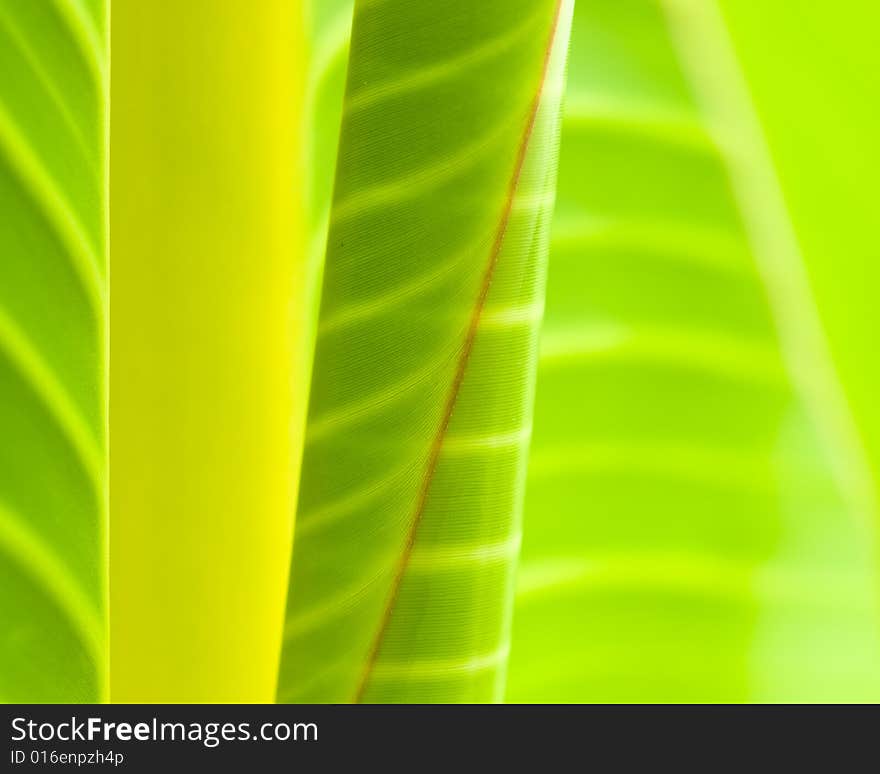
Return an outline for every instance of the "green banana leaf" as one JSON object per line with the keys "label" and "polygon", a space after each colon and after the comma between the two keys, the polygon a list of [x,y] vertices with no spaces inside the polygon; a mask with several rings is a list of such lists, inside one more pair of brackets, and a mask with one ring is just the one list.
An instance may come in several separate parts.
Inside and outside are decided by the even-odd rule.
{"label": "green banana leaf", "polygon": [[545,320],[541,341],[533,445],[528,473],[523,554],[518,575],[508,701],[717,701],[876,700],[880,695],[871,484],[868,464],[808,286],[795,235],[726,25],[714,1],[594,0],[578,4],[575,15]]}
{"label": "green banana leaf", "polygon": [[95,702],[106,695],[106,598],[105,413],[104,380],[106,268],[105,110],[107,77],[106,11],[102,0],[0,1],[0,310],[0,700],[7,702]]}
{"label": "green banana leaf", "polygon": [[876,332],[880,326],[876,300],[880,287],[880,241],[877,237],[874,183],[880,173],[880,80],[875,76],[880,67],[876,30],[880,24],[880,6],[870,0],[844,0],[838,3],[809,3],[792,27],[791,10],[783,3],[753,3],[748,0],[723,0],[724,17],[752,93],[754,107],[766,135],[819,313],[870,463],[875,513],[880,469],[880,413],[877,398],[880,388],[880,360],[876,356]]}
{"label": "green banana leaf", "polygon": [[554,191],[556,140],[571,3],[566,0],[454,0],[441,4],[401,0],[358,0],[355,14],[319,321],[278,696],[281,702],[490,701],[502,697],[507,656],[514,568],[520,540],[520,508],[530,427],[538,324],[542,311],[547,236]]}

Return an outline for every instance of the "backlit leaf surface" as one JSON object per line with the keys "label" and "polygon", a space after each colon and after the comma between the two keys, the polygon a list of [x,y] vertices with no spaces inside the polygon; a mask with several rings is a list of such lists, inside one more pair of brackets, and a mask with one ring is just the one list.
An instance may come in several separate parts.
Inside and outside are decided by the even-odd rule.
{"label": "backlit leaf surface", "polygon": [[507,657],[513,572],[520,541],[520,505],[530,430],[537,327],[542,312],[547,235],[554,190],[557,125],[571,5],[567,0],[422,3],[411,0],[362,0],[356,4],[337,176],[332,206],[279,690],[280,701],[487,701],[501,698]]}
{"label": "backlit leaf surface", "polygon": [[877,699],[879,680],[873,565],[873,498],[861,443],[807,286],[796,238],[722,17],[714,1],[596,0],[576,8],[539,375],[508,693],[510,701],[696,701]]}
{"label": "backlit leaf surface", "polygon": [[105,242],[105,95],[107,79],[106,15],[103,0],[1,0],[0,5],[0,493],[0,702],[77,702],[101,700],[106,691],[106,577],[104,352],[106,279]]}

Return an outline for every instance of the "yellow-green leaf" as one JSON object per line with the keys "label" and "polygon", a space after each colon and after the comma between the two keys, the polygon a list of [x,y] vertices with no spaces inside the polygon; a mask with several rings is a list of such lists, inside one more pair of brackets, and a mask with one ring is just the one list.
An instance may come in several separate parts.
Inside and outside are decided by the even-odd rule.
{"label": "yellow-green leaf", "polygon": [[807,283],[798,245],[746,86],[716,0],[597,0],[577,6],[563,135],[558,204],[553,228],[546,322],[542,337],[533,446],[528,478],[523,555],[518,584],[508,700],[514,701],[770,701],[875,699],[880,685],[873,555],[876,513],[862,443]]}

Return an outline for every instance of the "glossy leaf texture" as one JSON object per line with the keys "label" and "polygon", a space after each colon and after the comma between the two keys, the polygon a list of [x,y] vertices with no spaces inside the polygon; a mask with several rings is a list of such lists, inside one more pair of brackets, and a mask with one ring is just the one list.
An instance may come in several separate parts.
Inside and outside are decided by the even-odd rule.
{"label": "glossy leaf texture", "polygon": [[107,75],[106,15],[102,0],[1,0],[0,5],[0,361],[0,700],[8,702],[80,702],[101,700],[106,692],[106,576],[104,352],[106,279],[105,200],[105,110]]}
{"label": "glossy leaf texture", "polygon": [[796,238],[724,21],[713,1],[594,0],[576,8],[550,263],[547,314],[541,341],[534,438],[528,475],[523,553],[518,579],[508,701],[723,701],[876,700],[880,690],[874,563],[874,506],[864,453],[804,275]]}
{"label": "glossy leaf texture", "polygon": [[323,288],[279,687],[279,701],[319,702],[491,701],[501,698],[507,657],[513,572],[520,541],[520,507],[530,429],[537,327],[542,312],[546,247],[554,187],[558,121],[571,6],[568,0],[423,3],[412,0],[360,0],[356,6]]}

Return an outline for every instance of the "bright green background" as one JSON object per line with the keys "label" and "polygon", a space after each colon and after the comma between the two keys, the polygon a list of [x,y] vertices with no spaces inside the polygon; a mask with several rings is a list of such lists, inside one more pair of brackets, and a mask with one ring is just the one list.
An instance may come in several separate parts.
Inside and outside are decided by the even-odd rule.
{"label": "bright green background", "polygon": [[[508,698],[514,701],[705,701],[872,700],[879,696],[874,550],[876,521],[871,462],[848,432],[857,425],[870,452],[876,446],[876,377],[870,351],[877,251],[866,184],[876,166],[877,112],[869,74],[878,57],[863,34],[877,14],[869,4],[843,9],[820,3],[799,4],[794,24],[791,3],[727,2],[734,48],[712,3],[607,0],[579,4],[576,11],[532,452]],[[784,210],[755,119],[764,121],[792,219]],[[814,284],[816,306],[797,278],[805,265]],[[825,335],[838,362],[828,359],[812,330]]]}

